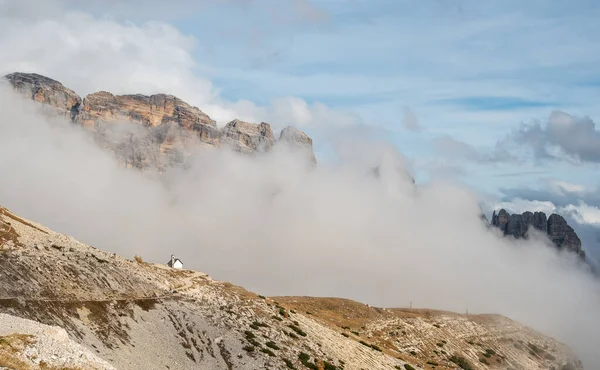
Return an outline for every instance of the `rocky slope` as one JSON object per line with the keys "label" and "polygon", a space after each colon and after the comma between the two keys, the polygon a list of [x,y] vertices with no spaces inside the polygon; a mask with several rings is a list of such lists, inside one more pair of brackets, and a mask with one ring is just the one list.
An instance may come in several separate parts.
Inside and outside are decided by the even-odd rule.
{"label": "rocky slope", "polygon": [[[501,316],[487,315],[462,315],[448,312],[378,308],[343,299],[298,297],[263,297],[228,283],[216,281],[199,272],[169,268],[165,265],[144,262],[139,258],[129,260],[84,244],[24,219],[0,207],[0,314],[0,352],[0,368],[19,362],[22,369],[54,369],[40,365],[100,369],[194,369],[455,369],[460,366],[464,369],[563,369],[582,369],[581,364],[565,345]],[[57,343],[52,352],[44,343]],[[2,356],[4,349],[10,348],[10,356]],[[48,326],[39,325],[25,320],[32,320]],[[69,340],[78,343],[69,347]]]}
{"label": "rocky slope", "polygon": [[[217,127],[216,122],[198,108],[190,105],[173,95],[159,94],[149,96],[143,95],[116,95],[103,91],[90,94],[82,100],[78,95],[57,81],[41,75],[16,72],[4,77],[18,93],[42,104],[55,114],[70,118],[72,122],[82,125],[93,132],[99,144],[115,153],[120,162],[126,167],[163,169],[173,165],[181,165],[192,149],[199,146],[216,147],[224,146],[246,154],[271,150],[276,142],[270,124],[264,122],[257,124],[234,120],[225,125],[220,131]],[[303,132],[287,127],[282,132],[278,141],[283,145],[301,146],[308,161],[316,162],[312,146],[312,140]]]}
{"label": "rocky slope", "polygon": [[504,235],[510,235],[516,238],[526,238],[530,227],[547,235],[557,248],[566,250],[578,254],[581,258],[585,258],[585,252],[582,248],[582,242],[574,230],[566,221],[563,217],[557,214],[552,214],[548,218],[544,212],[525,212],[521,214],[510,214],[503,209],[497,213],[494,211],[492,218],[491,225],[496,227],[503,231]]}
{"label": "rocky slope", "polygon": [[50,370],[83,368],[93,370],[115,370],[114,366],[96,356],[90,350],[70,339],[66,331],[61,328],[45,325],[35,321],[29,320],[6,314],[0,314],[0,368],[4,367],[15,370],[28,369],[37,367]]}

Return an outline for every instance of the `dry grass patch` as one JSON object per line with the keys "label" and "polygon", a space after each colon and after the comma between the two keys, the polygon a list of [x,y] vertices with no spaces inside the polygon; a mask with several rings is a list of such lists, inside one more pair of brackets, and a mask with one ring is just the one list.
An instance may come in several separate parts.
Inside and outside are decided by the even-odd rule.
{"label": "dry grass patch", "polygon": [[29,335],[17,334],[0,337],[0,367],[4,367],[16,370],[27,370],[31,369],[30,365],[24,361],[19,356],[28,345],[35,343],[34,337]]}
{"label": "dry grass patch", "polygon": [[50,365],[47,363],[43,361],[41,361],[39,365],[40,370],[84,370],[84,369],[77,367],[57,367]]}
{"label": "dry grass patch", "polygon": [[17,354],[11,353],[6,353],[0,349],[0,367],[3,367],[14,370],[27,370],[31,369],[29,365],[20,359]]}
{"label": "dry grass patch", "polygon": [[307,297],[274,297],[272,298],[291,309],[300,313],[309,311],[312,318],[319,319],[331,325],[356,329],[360,328],[372,321],[390,316],[390,314],[383,310],[378,308],[369,307],[364,304],[347,299],[335,298]]}
{"label": "dry grass patch", "polygon": [[[341,298],[307,297],[289,297],[272,297],[275,301],[279,302],[291,311],[292,309],[300,314],[304,312],[310,312],[310,318],[314,319],[322,324],[332,327],[342,328],[355,335],[353,339],[358,340],[362,337],[362,331],[369,325],[377,322],[390,320],[400,316],[393,311],[375,307],[370,307],[365,304],[350,300]],[[368,346],[378,351],[384,352],[395,356],[399,353],[393,342],[382,338],[383,332],[376,331],[371,333],[373,335]],[[415,316],[419,316],[416,314],[410,314]]]}

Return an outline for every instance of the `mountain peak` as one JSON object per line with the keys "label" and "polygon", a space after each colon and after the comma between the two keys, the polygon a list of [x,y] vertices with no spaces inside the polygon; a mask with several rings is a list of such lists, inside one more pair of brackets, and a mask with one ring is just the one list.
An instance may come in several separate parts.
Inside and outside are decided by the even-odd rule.
{"label": "mountain peak", "polygon": [[312,164],[316,164],[316,158],[314,154],[313,147],[313,142],[311,138],[303,132],[296,128],[291,126],[288,126],[281,130],[278,141],[278,143],[284,143],[291,149],[300,153],[309,159]]}
{"label": "mountain peak", "polygon": [[269,151],[275,142],[270,124],[263,122],[256,124],[246,122],[238,119],[235,119],[227,123],[221,132],[220,137],[221,144],[229,146],[236,151],[244,153],[248,153]]}
{"label": "mountain peak", "polygon": [[81,97],[72,90],[67,88],[61,83],[53,79],[34,73],[14,72],[3,77],[4,80],[8,81],[16,92],[23,96],[53,109],[58,115],[66,117],[72,120],[76,117],[77,113],[82,101]]}
{"label": "mountain peak", "polygon": [[[257,124],[235,119],[225,125],[222,129],[218,129],[215,121],[197,107],[191,105],[173,95],[161,93],[150,95],[137,94],[115,95],[105,90],[89,94],[83,100],[74,92],[55,80],[35,73],[14,72],[4,77],[18,93],[43,105],[58,115],[67,117],[94,133],[97,140],[103,147],[115,153],[120,163],[127,167],[163,169],[168,166],[180,164],[194,146],[213,147],[227,147],[242,153],[249,154],[271,150],[275,143],[271,124],[264,122]],[[311,140],[304,132],[297,129],[286,128],[280,137],[281,141],[299,144],[308,151],[313,162],[316,163]],[[116,135],[119,125],[132,124],[139,127],[126,137]]]}
{"label": "mountain peak", "polygon": [[494,212],[492,218],[491,224],[503,231],[504,236],[510,235],[516,238],[527,238],[530,227],[546,234],[558,249],[564,249],[577,254],[582,258],[585,258],[585,251],[582,250],[582,243],[575,231],[562,216],[554,213],[547,218],[545,212],[533,212],[527,211],[520,214],[510,214],[504,209],[500,209],[498,213]]}

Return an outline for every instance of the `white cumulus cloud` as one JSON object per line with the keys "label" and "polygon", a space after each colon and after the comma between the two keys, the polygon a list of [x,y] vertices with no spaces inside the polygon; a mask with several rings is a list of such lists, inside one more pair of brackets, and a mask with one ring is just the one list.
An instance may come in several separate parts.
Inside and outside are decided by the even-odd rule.
{"label": "white cumulus cloud", "polygon": [[522,213],[527,211],[534,212],[543,212],[548,215],[556,212],[557,208],[552,202],[548,201],[530,200],[519,198],[515,198],[509,201],[494,203],[493,209],[497,210],[502,208],[511,213]]}
{"label": "white cumulus cloud", "polygon": [[195,52],[200,41],[184,34],[168,23],[155,21],[140,23],[122,21],[106,16],[100,17],[89,13],[60,8],[67,3],[63,1],[53,1],[53,11],[45,12],[28,11],[34,4],[28,1],[0,3],[0,51],[0,75],[17,71],[39,73],[58,80],[82,96],[94,92],[103,90],[118,94],[140,93],[144,94],[163,93],[173,94],[203,110],[219,123],[223,124],[235,118],[255,122],[266,121],[278,127],[285,125],[345,124],[358,122],[356,117],[332,109],[320,103],[308,104],[303,99],[292,97],[282,97],[265,106],[258,105],[249,100],[230,101],[221,97],[218,88],[209,80],[198,75],[197,70],[202,66],[195,58]]}
{"label": "white cumulus cloud", "polygon": [[588,205],[583,202],[579,202],[579,204],[577,205],[570,204],[563,208],[564,211],[569,213],[579,224],[587,224],[595,226],[600,226],[600,208],[594,206]]}

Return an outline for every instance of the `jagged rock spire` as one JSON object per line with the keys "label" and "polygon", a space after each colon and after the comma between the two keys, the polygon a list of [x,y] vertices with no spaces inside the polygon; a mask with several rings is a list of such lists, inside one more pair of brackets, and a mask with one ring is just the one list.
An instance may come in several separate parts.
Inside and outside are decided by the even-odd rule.
{"label": "jagged rock spire", "polygon": [[577,254],[583,258],[585,257],[585,253],[582,248],[582,244],[580,239],[572,227],[570,227],[564,218],[556,213],[547,218],[545,212],[531,212],[527,211],[521,214],[509,214],[505,209],[501,209],[498,213],[494,212],[492,218],[491,225],[501,229],[504,235],[510,235],[516,238],[527,238],[530,227],[541,232],[546,234],[558,248],[567,250]]}

